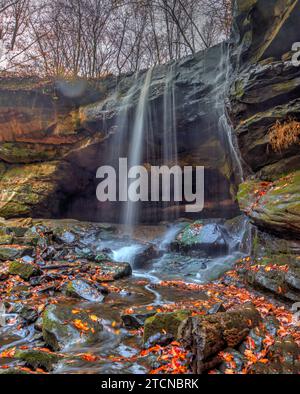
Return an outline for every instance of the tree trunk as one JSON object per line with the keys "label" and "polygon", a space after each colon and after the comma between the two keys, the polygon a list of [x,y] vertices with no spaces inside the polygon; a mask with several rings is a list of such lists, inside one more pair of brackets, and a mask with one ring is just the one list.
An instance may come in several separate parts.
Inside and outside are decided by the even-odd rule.
{"label": "tree trunk", "polygon": [[206,370],[213,368],[221,362],[218,353],[228,347],[236,347],[248,334],[250,329],[258,325],[261,319],[260,315],[252,304],[245,304],[237,309],[205,316],[198,316],[190,317],[182,323],[178,330],[179,338],[185,347],[191,350],[192,356],[192,368],[194,374],[200,374]]}

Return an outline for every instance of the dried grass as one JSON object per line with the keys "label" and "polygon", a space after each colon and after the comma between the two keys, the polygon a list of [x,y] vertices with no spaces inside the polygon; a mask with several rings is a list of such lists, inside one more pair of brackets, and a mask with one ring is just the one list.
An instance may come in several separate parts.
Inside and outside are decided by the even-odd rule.
{"label": "dried grass", "polygon": [[283,122],[277,121],[269,130],[269,140],[273,150],[277,152],[284,150],[295,144],[300,144],[300,122],[292,118],[287,118],[289,119]]}

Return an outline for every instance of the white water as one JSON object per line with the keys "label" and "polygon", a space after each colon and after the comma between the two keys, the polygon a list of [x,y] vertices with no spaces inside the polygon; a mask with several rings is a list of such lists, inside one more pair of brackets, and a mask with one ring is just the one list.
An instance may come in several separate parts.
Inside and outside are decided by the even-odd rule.
{"label": "white water", "polygon": [[[178,157],[177,134],[176,105],[175,78],[175,64],[171,64],[168,72],[166,76],[164,93],[163,112],[163,145],[162,154],[163,164],[170,167],[178,165]],[[163,218],[166,220],[170,219],[166,213]],[[165,203],[166,208],[170,203]],[[177,205],[179,203],[174,203]]]}
{"label": "white water", "polygon": [[175,82],[174,84],[175,70],[175,66],[176,65],[172,64],[168,73],[166,77],[164,95],[164,103],[163,107],[164,111],[163,118],[163,132],[164,136],[163,141],[163,158],[164,164],[168,164],[171,160],[173,165],[177,164],[178,160],[177,137],[176,109]]}
{"label": "white water", "polygon": [[[152,75],[152,69],[149,69],[145,77],[144,83],[142,87],[138,104],[136,111],[133,129],[128,158],[128,164],[129,168],[142,164],[143,152],[144,152],[143,148],[144,140],[146,135],[147,127],[148,103],[148,97],[149,91]],[[129,199],[125,205],[124,214],[124,221],[128,228],[130,232],[133,225],[137,222],[138,218],[138,209],[137,204]]]}
{"label": "white water", "polygon": [[120,262],[127,262],[131,264],[131,265],[134,264],[135,256],[143,250],[143,246],[142,245],[132,244],[134,245],[125,246],[113,251],[112,252],[112,257],[115,261]]}
{"label": "white water", "polygon": [[219,118],[218,125],[220,135],[224,137],[225,142],[228,146],[228,152],[231,156],[226,158],[231,161],[232,165],[235,172],[235,178],[237,183],[243,182],[244,178],[243,170],[240,153],[237,144],[234,134],[233,127],[229,119],[226,106],[226,100],[228,96],[231,82],[230,80],[230,76],[232,72],[232,68],[230,58],[230,53],[229,48],[227,44],[223,44],[223,52],[220,60],[219,67],[219,72],[216,78],[217,81],[224,79],[223,84],[217,83],[218,89],[216,93],[216,109],[219,114]]}

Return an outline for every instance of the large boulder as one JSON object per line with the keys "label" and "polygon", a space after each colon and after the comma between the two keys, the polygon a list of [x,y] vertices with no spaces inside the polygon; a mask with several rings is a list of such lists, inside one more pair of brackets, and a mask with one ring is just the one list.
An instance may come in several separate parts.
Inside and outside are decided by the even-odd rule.
{"label": "large boulder", "polygon": [[2,177],[0,177],[0,215],[6,218],[25,216],[42,216],[48,214],[48,216],[54,215],[60,213],[60,201],[63,195],[73,192],[75,187],[74,182],[75,178],[80,176],[80,172],[76,173],[71,166],[67,163],[55,161],[47,162],[29,164],[24,164],[8,166]]}
{"label": "large boulder", "polygon": [[256,180],[249,180],[240,185],[238,196],[239,203],[241,208],[251,219],[254,223],[262,227],[284,235],[292,235],[298,239],[300,238],[300,170],[283,177],[273,182],[263,182]]}
{"label": "large boulder", "polygon": [[71,306],[63,305],[49,305],[43,313],[42,331],[44,340],[48,346],[49,346],[54,350],[59,350],[68,345],[71,345],[77,343],[87,343],[91,344],[99,340],[100,333],[103,329],[102,325],[86,312],[82,310],[74,310]]}
{"label": "large boulder", "polygon": [[227,235],[226,231],[219,225],[215,223],[207,224],[203,224],[200,220],[186,226],[177,236],[175,240],[171,245],[171,249],[177,251],[188,252],[197,251],[204,254],[212,255],[225,254],[228,249],[227,238],[226,240]]}

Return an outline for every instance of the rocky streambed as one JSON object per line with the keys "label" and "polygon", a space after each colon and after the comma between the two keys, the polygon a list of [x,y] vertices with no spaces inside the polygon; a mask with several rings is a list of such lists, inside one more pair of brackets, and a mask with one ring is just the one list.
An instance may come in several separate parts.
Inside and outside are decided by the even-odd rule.
{"label": "rocky streambed", "polygon": [[[299,356],[300,332],[291,307],[300,299],[300,271],[298,258],[271,262],[267,259],[251,260],[244,246],[249,244],[248,222],[242,217],[229,221],[219,220],[190,222],[180,221],[172,225],[139,226],[129,236],[121,226],[70,221],[20,219],[1,222],[0,249],[0,373],[32,374],[55,373],[83,373],[90,374],[113,373],[189,373],[299,373]],[[199,355],[199,347],[195,346],[198,338],[205,339],[205,345]]]}

